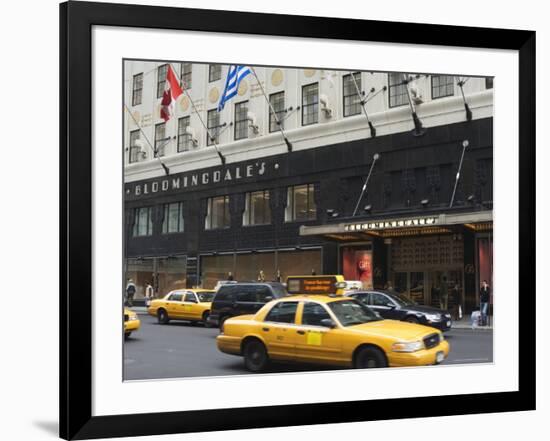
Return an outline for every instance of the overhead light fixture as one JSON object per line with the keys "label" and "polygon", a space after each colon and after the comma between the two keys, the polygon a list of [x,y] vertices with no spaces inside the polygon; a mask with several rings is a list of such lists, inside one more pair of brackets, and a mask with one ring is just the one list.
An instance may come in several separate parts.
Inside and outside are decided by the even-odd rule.
{"label": "overhead light fixture", "polygon": [[326,210],[326,214],[330,216],[331,215],[335,212],[335,210],[331,208],[327,209]]}
{"label": "overhead light fixture", "polygon": [[339,216],[339,213],[337,212],[333,212],[331,215],[331,217],[335,218]]}
{"label": "overhead light fixture", "polygon": [[364,207],[364,211],[368,213],[371,211],[372,207],[372,206],[373,205],[369,204]]}
{"label": "overhead light fixture", "polygon": [[421,204],[424,208],[425,207],[429,204],[429,199],[424,199],[422,201],[421,199]]}
{"label": "overhead light fixture", "polygon": [[475,202],[475,196],[472,194],[467,197],[467,201],[472,204]]}

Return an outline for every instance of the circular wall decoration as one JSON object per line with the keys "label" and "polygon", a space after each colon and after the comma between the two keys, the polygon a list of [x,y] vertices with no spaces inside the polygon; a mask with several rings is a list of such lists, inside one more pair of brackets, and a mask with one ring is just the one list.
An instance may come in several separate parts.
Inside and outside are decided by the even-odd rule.
{"label": "circular wall decoration", "polygon": [[187,111],[189,107],[189,100],[185,95],[180,101],[180,107],[183,112]]}
{"label": "circular wall decoration", "polygon": [[248,84],[246,80],[242,80],[239,86],[238,90],[238,94],[241,96],[243,96],[248,90]]}
{"label": "circular wall decoration", "polygon": [[314,76],[316,72],[316,70],[312,69],[304,69],[304,75],[309,78],[310,77]]}
{"label": "circular wall decoration", "polygon": [[219,92],[217,88],[215,87],[214,87],[210,90],[209,95],[209,101],[212,103],[214,103],[218,101],[219,97]]}
{"label": "circular wall decoration", "polygon": [[283,73],[281,69],[275,69],[272,73],[271,78],[271,82],[273,86],[278,86],[282,83],[283,79]]}

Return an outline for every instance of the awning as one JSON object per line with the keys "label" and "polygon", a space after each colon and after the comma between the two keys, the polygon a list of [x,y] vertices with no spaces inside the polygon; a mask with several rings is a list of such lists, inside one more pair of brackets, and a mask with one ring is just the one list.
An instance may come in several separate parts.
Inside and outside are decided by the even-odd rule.
{"label": "awning", "polygon": [[322,236],[328,239],[340,241],[352,241],[370,239],[374,237],[393,237],[451,233],[460,225],[475,231],[488,231],[492,230],[493,215],[491,210],[485,211],[420,215],[386,218],[374,218],[351,220],[339,223],[334,223],[316,226],[300,226],[300,236]]}

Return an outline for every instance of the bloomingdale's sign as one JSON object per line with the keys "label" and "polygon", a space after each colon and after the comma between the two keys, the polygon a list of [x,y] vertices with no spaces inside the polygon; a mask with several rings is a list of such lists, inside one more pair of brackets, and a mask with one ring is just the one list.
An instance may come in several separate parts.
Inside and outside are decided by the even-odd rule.
{"label": "bloomingdale's sign", "polygon": [[[166,192],[179,191],[196,188],[207,187],[217,184],[225,184],[232,183],[246,179],[262,177],[268,173],[268,166],[266,162],[262,161],[256,161],[237,165],[233,165],[229,164],[223,167],[212,169],[205,171],[189,172],[160,178],[146,182],[134,183],[127,184],[126,191],[127,196],[137,197]],[[279,168],[279,164],[277,163],[269,168],[270,173]]]}

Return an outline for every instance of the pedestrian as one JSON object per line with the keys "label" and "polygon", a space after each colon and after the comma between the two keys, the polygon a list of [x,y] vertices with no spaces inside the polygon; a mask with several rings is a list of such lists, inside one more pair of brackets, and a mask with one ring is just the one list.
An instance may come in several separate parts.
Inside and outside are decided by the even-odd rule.
{"label": "pedestrian", "polygon": [[281,273],[279,269],[277,269],[275,280],[280,283],[282,279]]}
{"label": "pedestrian", "polygon": [[130,278],[129,277],[126,289],[126,302],[129,307],[133,306],[133,299],[136,292],[136,287],[132,279]]}
{"label": "pedestrian", "polygon": [[458,284],[455,284],[451,292],[450,298],[449,299],[451,307],[451,315],[453,320],[459,320],[460,316],[459,307],[460,309],[460,289]]}
{"label": "pedestrian", "polygon": [[443,281],[441,289],[440,298],[440,309],[447,311],[448,307],[448,294],[449,296],[448,290],[448,286],[446,277],[443,277]]}
{"label": "pedestrian", "polygon": [[233,281],[234,279],[234,278],[231,271],[228,272],[227,280],[229,281]]}
{"label": "pedestrian", "polygon": [[482,285],[480,289],[480,304],[481,318],[482,326],[487,326],[488,316],[488,310],[490,298],[490,289],[487,280],[483,280]]}
{"label": "pedestrian", "polygon": [[316,274],[315,268],[314,270],[312,267],[311,274],[313,276],[317,275]]}
{"label": "pedestrian", "polygon": [[261,271],[260,269],[257,279],[258,282],[265,282],[266,278],[265,280],[265,275],[262,269]]}
{"label": "pedestrian", "polygon": [[151,282],[147,282],[146,284],[145,295],[145,305],[148,307],[153,299],[154,295],[154,290]]}
{"label": "pedestrian", "polygon": [[386,284],[386,290],[390,291],[394,291],[394,289],[391,281],[388,281]]}
{"label": "pedestrian", "polygon": [[472,310],[471,319],[471,328],[474,329],[478,327],[480,322],[481,316],[481,314],[479,310],[477,309],[473,311]]}

